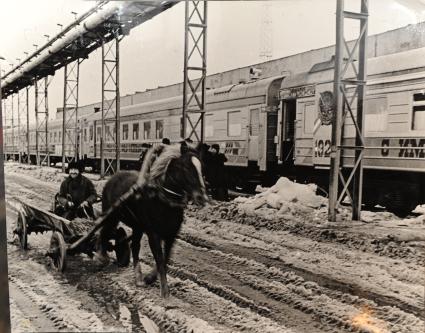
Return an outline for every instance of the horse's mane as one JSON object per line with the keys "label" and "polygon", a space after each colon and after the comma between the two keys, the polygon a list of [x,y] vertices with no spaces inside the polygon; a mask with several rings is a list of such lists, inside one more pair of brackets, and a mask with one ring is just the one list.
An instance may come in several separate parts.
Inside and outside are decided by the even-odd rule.
{"label": "horse's mane", "polygon": [[181,157],[181,151],[179,145],[162,145],[162,144],[153,148],[148,151],[141,169],[137,183],[139,186],[143,186],[147,182],[151,183],[154,182],[154,183],[158,182],[160,177],[164,175],[170,162],[174,159]]}

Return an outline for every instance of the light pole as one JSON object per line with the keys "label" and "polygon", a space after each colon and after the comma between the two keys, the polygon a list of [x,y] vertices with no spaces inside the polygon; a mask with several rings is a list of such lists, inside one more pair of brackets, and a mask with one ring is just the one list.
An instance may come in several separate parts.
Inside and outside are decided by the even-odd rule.
{"label": "light pole", "polygon": [[6,218],[5,199],[4,169],[3,141],[2,106],[2,94],[1,79],[2,75],[1,68],[1,61],[6,59],[0,56],[0,138],[3,142],[0,146],[0,307],[3,311],[0,311],[0,332],[11,333],[10,323],[9,300],[8,277],[7,254]]}

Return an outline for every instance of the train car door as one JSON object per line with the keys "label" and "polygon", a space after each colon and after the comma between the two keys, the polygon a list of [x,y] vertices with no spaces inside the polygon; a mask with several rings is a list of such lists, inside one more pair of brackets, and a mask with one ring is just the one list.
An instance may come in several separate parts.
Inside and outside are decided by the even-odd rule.
{"label": "train car door", "polygon": [[295,136],[296,112],[296,99],[287,99],[283,100],[281,121],[280,124],[281,126],[280,130],[281,134],[280,139],[281,144],[280,147],[280,160],[284,166],[292,166],[294,163]]}
{"label": "train car door", "polygon": [[260,123],[260,108],[249,109],[249,118],[248,135],[248,161],[258,161],[259,153],[259,145]]}

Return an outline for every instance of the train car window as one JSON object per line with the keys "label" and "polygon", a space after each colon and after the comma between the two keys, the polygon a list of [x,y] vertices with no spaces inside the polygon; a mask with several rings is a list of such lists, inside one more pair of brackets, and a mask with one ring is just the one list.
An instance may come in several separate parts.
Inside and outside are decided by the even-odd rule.
{"label": "train car window", "polygon": [[211,114],[207,114],[205,118],[205,137],[209,138],[214,136],[213,115]]}
{"label": "train car window", "polygon": [[413,95],[413,110],[412,125],[412,129],[415,130],[425,130],[425,93],[417,93]]}
{"label": "train car window", "polygon": [[241,118],[241,112],[239,111],[230,111],[232,112],[228,112],[227,117],[228,122],[227,131],[228,136],[240,136],[242,131]]}
{"label": "train car window", "polygon": [[122,134],[122,139],[124,140],[128,140],[129,136],[129,128],[128,124],[123,124],[122,131],[123,131]]}
{"label": "train car window", "polygon": [[101,126],[100,126],[96,128],[96,131],[97,141],[100,142],[101,136]]}
{"label": "train car window", "polygon": [[151,124],[149,120],[148,122],[144,122],[143,125],[143,139],[150,139],[151,137]]}
{"label": "train car window", "polygon": [[305,103],[304,106],[304,112],[303,116],[304,120],[304,133],[307,134],[312,134],[314,129],[314,124],[317,117],[316,106],[314,102],[312,103]]}
{"label": "train car window", "polygon": [[133,123],[132,130],[132,139],[135,140],[139,140],[139,123]]}
{"label": "train car window", "polygon": [[387,126],[387,118],[388,114],[387,105],[387,100],[384,96],[379,98],[372,98],[365,100],[364,124],[364,128],[366,132],[381,132],[386,130]]}
{"label": "train car window", "polygon": [[162,139],[163,137],[163,120],[156,120],[156,139]]}
{"label": "train car window", "polygon": [[92,141],[93,141],[93,137],[94,133],[93,134],[94,130],[93,132],[93,126],[92,124],[89,128],[89,140]]}
{"label": "train car window", "polygon": [[85,127],[83,132],[84,134],[84,142],[87,142],[87,130]]}

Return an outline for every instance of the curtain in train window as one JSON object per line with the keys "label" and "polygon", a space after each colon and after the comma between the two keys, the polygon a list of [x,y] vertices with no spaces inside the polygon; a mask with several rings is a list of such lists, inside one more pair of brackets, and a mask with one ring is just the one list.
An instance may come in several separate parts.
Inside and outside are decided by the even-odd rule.
{"label": "curtain in train window", "polygon": [[208,138],[212,137],[214,136],[213,115],[211,114],[207,114],[205,118],[205,137]]}
{"label": "curtain in train window", "polygon": [[163,120],[156,120],[156,139],[162,139],[163,137]]}
{"label": "curtain in train window", "polygon": [[364,106],[364,128],[365,132],[381,132],[386,130],[387,126],[388,109],[387,105],[387,101],[386,97],[380,97],[378,98],[370,98],[365,101]]}
{"label": "curtain in train window", "polygon": [[425,93],[418,93],[413,95],[413,109],[412,128],[414,130],[425,130]]}
{"label": "curtain in train window", "polygon": [[111,140],[111,134],[110,127],[111,126],[107,125],[105,127],[105,132],[106,136],[105,137],[105,141],[107,142]]}
{"label": "curtain in train window", "polygon": [[144,122],[143,125],[143,139],[150,139],[151,137],[151,123],[149,122]]}
{"label": "curtain in train window", "polygon": [[132,139],[134,140],[138,140],[139,138],[139,123],[134,123],[132,127]]}
{"label": "curtain in train window", "polygon": [[240,136],[242,131],[241,118],[241,112],[239,111],[231,111],[233,112],[228,112],[227,132],[228,136]]}
{"label": "curtain in train window", "polygon": [[127,124],[123,124],[122,131],[123,131],[122,135],[122,139],[124,140],[128,140],[129,134],[129,125]]}

